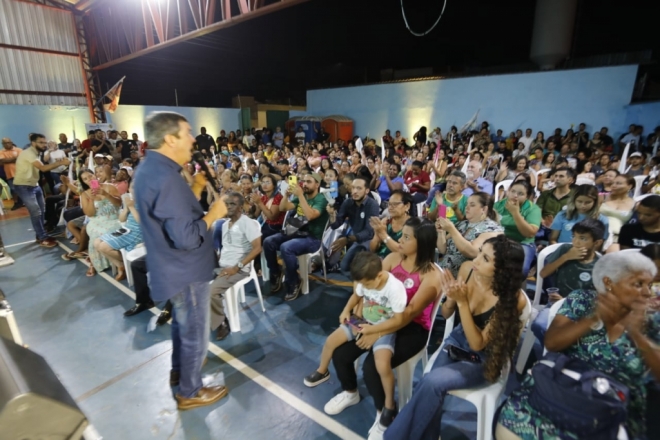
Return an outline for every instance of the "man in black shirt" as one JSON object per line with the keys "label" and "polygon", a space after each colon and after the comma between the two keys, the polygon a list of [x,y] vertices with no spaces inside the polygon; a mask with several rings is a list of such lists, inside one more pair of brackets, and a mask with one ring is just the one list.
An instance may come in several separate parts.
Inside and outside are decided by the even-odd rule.
{"label": "man in black shirt", "polygon": [[216,147],[216,143],[212,136],[208,135],[205,126],[200,128],[201,134],[196,137],[196,141],[197,145],[199,151],[205,150],[209,151],[211,146]]}
{"label": "man in black shirt", "polygon": [[329,133],[325,132],[324,128],[322,125],[319,130],[315,130],[317,134],[316,141],[319,142],[323,143],[324,142],[329,138]]}
{"label": "man in black shirt", "polygon": [[126,131],[122,131],[120,134],[120,138],[116,144],[116,150],[120,153],[122,161],[123,160],[131,157],[131,151],[138,151],[138,146],[136,141],[129,139]]}
{"label": "man in black shirt", "polygon": [[221,130],[220,135],[216,140],[216,142],[217,146],[226,145],[227,145],[228,140],[225,130]]}
{"label": "man in black shirt", "polygon": [[95,130],[95,138],[91,142],[91,148],[94,155],[98,154],[109,155],[111,151],[110,150],[110,146],[109,142],[105,138],[105,133],[100,129]]}
{"label": "man in black shirt", "polygon": [[660,243],[660,195],[650,195],[640,201],[637,210],[638,222],[626,224],[621,228],[618,242],[622,250],[631,248],[640,249],[650,244]]}
{"label": "man in black shirt", "polygon": [[59,136],[60,143],[58,144],[58,148],[68,154],[71,152],[73,147],[71,143],[68,143],[68,140],[66,134],[62,133]]}
{"label": "man in black shirt", "polygon": [[279,159],[277,163],[280,175],[285,182],[288,181],[289,176],[291,176],[291,173],[289,172],[290,164],[288,160],[286,159]]}

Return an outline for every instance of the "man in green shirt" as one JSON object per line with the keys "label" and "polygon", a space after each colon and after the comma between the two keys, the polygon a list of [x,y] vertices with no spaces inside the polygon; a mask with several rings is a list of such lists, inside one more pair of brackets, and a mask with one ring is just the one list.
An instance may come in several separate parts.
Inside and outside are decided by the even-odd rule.
{"label": "man in green shirt", "polygon": [[565,208],[570,199],[572,188],[576,175],[574,170],[570,168],[560,168],[554,174],[555,188],[542,192],[538,198],[536,204],[541,209],[542,223],[539,232],[537,233],[536,240],[544,241],[548,241],[551,230],[550,228],[555,216]]}
{"label": "man in green shirt", "polygon": [[[301,176],[302,188],[298,185],[293,185],[288,188],[285,198],[281,201],[279,208],[281,212],[295,210],[295,217],[308,220],[308,224],[296,233],[291,235],[281,234],[275,234],[265,239],[263,243],[263,250],[270,273],[271,292],[275,293],[283,288],[282,271],[277,262],[277,250],[279,250],[285,265],[286,290],[285,301],[295,300],[301,292],[301,284],[298,274],[298,256],[315,252],[320,249],[322,236],[328,222],[327,201],[324,195],[319,192],[322,177],[316,173]],[[288,200],[290,195],[294,196],[293,201]]]}
{"label": "man in green shirt", "polygon": [[431,222],[436,222],[438,214],[438,207],[440,203],[446,206],[446,218],[455,224],[464,219],[464,215],[467,204],[468,197],[462,193],[465,188],[467,179],[466,175],[462,171],[455,170],[446,178],[446,188],[444,193],[437,191],[429,209],[427,217]]}
{"label": "man in green shirt", "polygon": [[61,166],[68,166],[70,162],[67,158],[45,165],[40,160],[40,154],[47,150],[47,143],[44,135],[33,132],[30,136],[31,146],[20,153],[16,161],[16,174],[14,178],[14,185],[16,192],[27,208],[30,214],[32,224],[38,244],[44,247],[50,248],[56,246],[57,242],[52,238],[47,235],[44,226],[44,217],[45,209],[43,192],[38,184],[39,180],[39,172],[48,172]]}

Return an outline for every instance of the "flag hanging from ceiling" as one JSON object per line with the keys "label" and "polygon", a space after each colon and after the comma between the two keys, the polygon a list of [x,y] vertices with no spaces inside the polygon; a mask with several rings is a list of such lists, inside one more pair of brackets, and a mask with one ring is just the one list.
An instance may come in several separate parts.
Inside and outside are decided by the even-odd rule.
{"label": "flag hanging from ceiling", "polygon": [[112,101],[108,104],[104,104],[104,108],[106,112],[112,113],[116,110],[118,106],[123,83],[125,76],[124,76],[100,99],[97,105],[102,102],[103,102],[106,97]]}

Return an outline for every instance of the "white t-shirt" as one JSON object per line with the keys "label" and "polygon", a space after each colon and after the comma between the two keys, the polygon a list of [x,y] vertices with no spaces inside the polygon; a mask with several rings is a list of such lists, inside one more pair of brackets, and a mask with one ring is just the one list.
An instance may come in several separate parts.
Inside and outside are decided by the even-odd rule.
{"label": "white t-shirt", "polygon": [[363,316],[370,324],[377,324],[391,318],[394,313],[402,313],[406,307],[407,299],[406,291],[402,282],[388,272],[388,281],[381,290],[367,289],[360,283],[357,284],[355,292],[360,297],[364,297]]}
{"label": "white t-shirt", "polygon": [[[55,150],[49,152],[49,164],[51,164],[66,158],[66,153],[62,150]],[[66,170],[67,166],[64,165],[51,170],[51,172],[56,173],[60,173]]]}
{"label": "white t-shirt", "polygon": [[306,134],[303,132],[297,132],[295,136],[296,141],[297,141],[302,144],[306,143],[305,142]]}
{"label": "white t-shirt", "polygon": [[252,146],[252,140],[256,139],[255,138],[252,134],[243,136],[243,144],[244,144],[248,147]]}
{"label": "white t-shirt", "polygon": [[237,222],[232,225],[231,230],[229,227],[230,220],[225,221],[222,227],[222,243],[223,245],[219,262],[220,267],[231,267],[235,266],[240,262],[251,252],[252,248],[251,242],[261,236],[261,230],[257,221],[251,219],[247,216],[241,215]]}
{"label": "white t-shirt", "polygon": [[524,144],[525,146],[525,151],[528,151],[530,147],[532,142],[533,142],[534,138],[530,136],[531,137],[528,137],[524,136],[520,138],[518,142],[520,142]]}

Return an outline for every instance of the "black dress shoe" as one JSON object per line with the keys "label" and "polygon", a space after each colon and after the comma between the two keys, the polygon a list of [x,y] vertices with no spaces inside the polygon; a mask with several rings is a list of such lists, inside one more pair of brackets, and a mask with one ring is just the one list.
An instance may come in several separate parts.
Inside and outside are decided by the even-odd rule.
{"label": "black dress shoe", "polygon": [[154,307],[154,303],[148,303],[146,304],[137,304],[133,307],[125,312],[124,315],[125,317],[129,317],[140,313],[153,307]]}
{"label": "black dress shoe", "polygon": [[170,311],[166,309],[161,312],[157,319],[156,324],[160,326],[165,324],[169,321],[171,317],[171,313]]}

